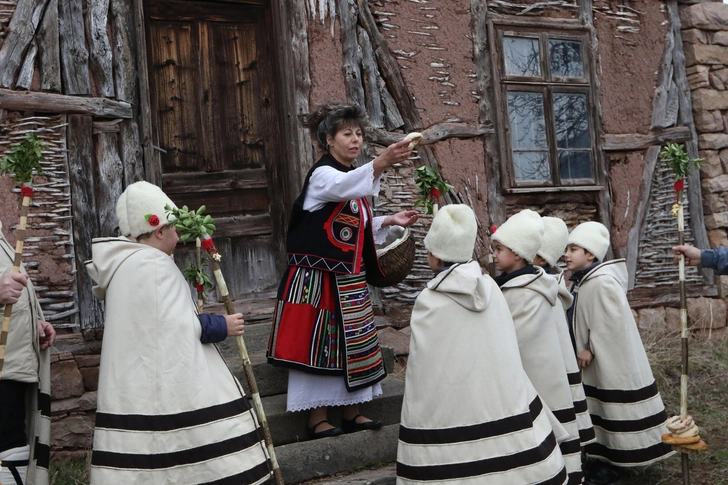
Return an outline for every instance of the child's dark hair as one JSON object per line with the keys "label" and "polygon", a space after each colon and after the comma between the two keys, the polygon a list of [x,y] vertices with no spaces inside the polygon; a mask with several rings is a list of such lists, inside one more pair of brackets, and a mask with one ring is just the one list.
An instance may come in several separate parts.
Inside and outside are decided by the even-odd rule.
{"label": "child's dark hair", "polygon": [[362,107],[356,104],[331,103],[321,106],[309,116],[308,124],[312,133],[314,133],[319,147],[324,150],[329,149],[326,140],[327,135],[335,136],[338,131],[345,128],[353,126],[357,126],[365,133],[367,126],[366,112]]}

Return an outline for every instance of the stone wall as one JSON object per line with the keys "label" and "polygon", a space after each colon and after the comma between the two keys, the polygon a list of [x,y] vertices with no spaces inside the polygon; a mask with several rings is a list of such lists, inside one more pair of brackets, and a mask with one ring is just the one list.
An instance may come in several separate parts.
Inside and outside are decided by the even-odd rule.
{"label": "stone wall", "polygon": [[74,459],[85,458],[92,447],[93,430],[95,421],[101,344],[103,329],[88,329],[81,333],[60,335],[51,351],[51,414],[52,418],[51,435],[51,445],[54,458],[61,459]]}

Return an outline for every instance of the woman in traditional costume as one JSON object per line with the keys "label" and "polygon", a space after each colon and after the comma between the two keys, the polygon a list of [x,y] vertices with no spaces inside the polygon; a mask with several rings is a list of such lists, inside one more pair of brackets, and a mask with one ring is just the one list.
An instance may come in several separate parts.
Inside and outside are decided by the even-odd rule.
{"label": "woman in traditional costume", "polygon": [[[382,173],[388,166],[406,161],[411,153],[408,139],[391,145],[372,161],[357,168],[353,164],[361,152],[366,124],[365,113],[359,105],[325,105],[311,116],[310,126],[319,146],[325,153],[307,174],[301,194],[294,203],[287,238],[288,265],[278,290],[278,301],[267,353],[269,363],[289,368],[287,411],[311,410],[309,429],[311,437],[316,438],[381,427],[382,421],[374,421],[359,414],[358,405],[382,393],[379,382],[386,376],[366,281],[366,272],[381,275],[374,244],[384,242],[390,225],[409,226],[419,219],[416,211],[403,211],[391,216],[373,217],[367,197],[378,195]],[[327,421],[329,406],[344,406],[342,428],[335,427]]]}

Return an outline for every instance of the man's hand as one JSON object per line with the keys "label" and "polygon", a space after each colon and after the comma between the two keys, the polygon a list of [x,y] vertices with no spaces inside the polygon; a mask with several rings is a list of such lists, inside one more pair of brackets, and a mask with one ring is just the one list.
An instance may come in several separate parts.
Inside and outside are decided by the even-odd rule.
{"label": "man's hand", "polygon": [[27,285],[28,281],[27,275],[19,273],[9,273],[0,277],[0,304],[4,305],[9,304],[16,304],[23,290]]}
{"label": "man's hand", "polygon": [[56,337],[56,333],[54,328],[50,323],[45,321],[39,320],[38,323],[38,330],[39,336],[40,350],[44,350],[52,346],[55,341]]}
{"label": "man's hand", "polygon": [[680,245],[672,248],[674,255],[674,259],[679,262],[681,254],[685,256],[686,264],[693,266],[698,266],[701,262],[701,250],[691,245]]}
{"label": "man's hand", "polygon": [[580,369],[584,369],[590,365],[593,359],[593,355],[590,350],[585,349],[579,353],[577,357],[578,364]]}
{"label": "man's hand", "polygon": [[242,313],[238,313],[231,315],[226,315],[225,317],[227,325],[228,333],[227,332],[228,337],[235,336],[242,336],[244,332],[244,321]]}

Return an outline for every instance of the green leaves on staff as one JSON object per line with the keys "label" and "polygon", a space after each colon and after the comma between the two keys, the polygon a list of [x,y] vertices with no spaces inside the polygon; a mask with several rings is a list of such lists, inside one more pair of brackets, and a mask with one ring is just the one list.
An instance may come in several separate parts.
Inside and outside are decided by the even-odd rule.
{"label": "green leaves on staff", "polygon": [[46,160],[42,153],[47,146],[39,140],[37,133],[28,133],[25,139],[19,144],[11,148],[6,156],[0,164],[0,174],[14,174],[16,183],[18,184],[31,183],[34,175],[44,175],[40,162]]}
{"label": "green leaves on staff", "polygon": [[166,214],[175,216],[177,219],[174,224],[183,243],[185,243],[189,240],[198,238],[202,239],[206,236],[211,236],[216,228],[212,216],[203,214],[206,208],[204,205],[195,211],[190,209],[186,206],[179,208],[172,208],[169,204],[165,208]]}
{"label": "green leaves on staff", "polygon": [[[205,299],[206,297],[205,291],[212,290],[213,286],[209,276],[202,267],[195,266],[195,264],[188,260],[188,267],[183,272],[185,278],[187,282],[199,291],[199,287],[203,287],[200,293],[199,298]],[[201,266],[205,267],[205,262],[203,262]]]}
{"label": "green leaves on staff", "polygon": [[437,203],[438,198],[446,193],[454,187],[446,182],[435,169],[425,166],[421,166],[415,170],[415,181],[420,197],[414,204],[415,207],[424,206],[426,214],[433,214],[433,205]]}
{"label": "green leaves on staff", "polygon": [[676,181],[683,179],[693,170],[699,168],[703,158],[691,159],[685,151],[684,145],[668,142],[659,154],[661,160],[665,162],[668,167],[674,172]]}

